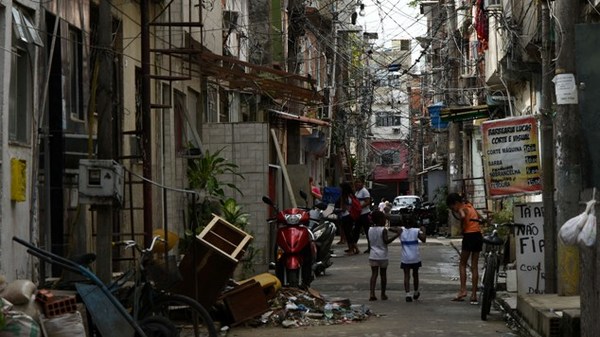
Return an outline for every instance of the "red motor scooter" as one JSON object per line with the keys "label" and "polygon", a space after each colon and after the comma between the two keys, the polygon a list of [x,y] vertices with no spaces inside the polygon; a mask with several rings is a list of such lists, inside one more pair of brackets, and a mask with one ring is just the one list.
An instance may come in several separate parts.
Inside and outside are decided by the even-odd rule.
{"label": "red motor scooter", "polygon": [[298,208],[294,208],[279,210],[269,197],[263,196],[262,201],[274,208],[276,212],[276,218],[268,220],[276,225],[276,236],[274,254],[274,264],[276,275],[284,286],[308,288],[313,278],[312,271],[312,267],[316,254],[316,247],[313,241],[313,234],[307,226],[309,224],[310,216],[308,210]]}

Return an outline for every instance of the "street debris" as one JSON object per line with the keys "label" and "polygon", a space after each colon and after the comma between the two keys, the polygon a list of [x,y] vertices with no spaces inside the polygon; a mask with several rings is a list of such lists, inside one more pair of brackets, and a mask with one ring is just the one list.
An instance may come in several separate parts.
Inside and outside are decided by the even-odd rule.
{"label": "street debris", "polygon": [[269,302],[270,310],[260,316],[246,322],[247,325],[254,326],[280,326],[284,328],[294,328],[304,326],[315,326],[324,325],[345,324],[365,320],[373,314],[367,306],[360,304],[351,304],[349,299],[339,298],[326,298],[313,289],[304,290],[295,288],[282,288]]}

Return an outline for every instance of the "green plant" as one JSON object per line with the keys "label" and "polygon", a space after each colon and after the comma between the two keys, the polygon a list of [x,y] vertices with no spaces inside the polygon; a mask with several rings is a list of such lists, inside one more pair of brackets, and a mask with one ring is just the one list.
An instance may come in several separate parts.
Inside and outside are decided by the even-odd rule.
{"label": "green plant", "polygon": [[244,179],[244,177],[236,170],[240,167],[224,159],[221,155],[224,147],[212,153],[208,149],[201,158],[195,158],[188,161],[187,176],[190,188],[197,191],[199,195],[193,195],[188,205],[189,225],[180,241],[179,247],[182,252],[187,251],[191,242],[195,236],[199,234],[212,218],[212,214],[220,215],[222,210],[222,206],[225,201],[225,192],[224,187],[228,187],[238,192],[243,195],[242,191],[234,184],[229,182],[225,182],[220,179],[224,175],[232,175]]}
{"label": "green plant", "polygon": [[224,183],[218,178],[225,174],[229,174],[243,178],[241,174],[237,172],[238,167],[235,163],[228,162],[225,158],[221,157],[221,153],[224,148],[222,148],[213,153],[207,150],[201,158],[192,159],[188,164],[187,174],[190,188],[204,192],[206,197],[215,197],[222,199],[225,197],[223,187],[224,185],[233,189],[244,195],[235,184],[229,183]]}
{"label": "green plant", "polygon": [[242,230],[245,230],[248,224],[249,214],[242,211],[242,207],[238,204],[236,200],[232,198],[229,198],[221,202],[221,213],[223,218],[230,223],[234,225]]}

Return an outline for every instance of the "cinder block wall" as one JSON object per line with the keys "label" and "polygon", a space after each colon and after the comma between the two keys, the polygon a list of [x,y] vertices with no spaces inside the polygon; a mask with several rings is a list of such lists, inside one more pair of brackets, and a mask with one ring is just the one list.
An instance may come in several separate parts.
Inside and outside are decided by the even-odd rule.
{"label": "cinder block wall", "polygon": [[269,132],[268,123],[246,123],[223,123],[204,125],[202,133],[202,140],[204,148],[213,152],[223,148],[221,156],[239,166],[238,172],[243,175],[244,179],[231,175],[227,177],[220,177],[221,180],[233,183],[242,191],[243,195],[231,189],[226,189],[226,196],[234,197],[243,208],[243,211],[250,214],[250,224],[247,231],[254,235],[253,247],[259,250],[258,255],[255,259],[255,272],[260,273],[268,270],[268,257],[265,253],[270,251],[269,246],[269,227],[266,222],[267,212],[267,207],[262,201],[262,196],[268,194],[268,178]]}

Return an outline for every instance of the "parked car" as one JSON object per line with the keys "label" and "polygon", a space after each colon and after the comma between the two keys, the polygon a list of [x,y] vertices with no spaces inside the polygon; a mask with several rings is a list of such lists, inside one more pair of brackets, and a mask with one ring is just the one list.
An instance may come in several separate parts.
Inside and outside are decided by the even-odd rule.
{"label": "parked car", "polygon": [[420,207],[421,201],[421,197],[414,195],[402,195],[394,198],[391,209],[389,218],[391,226],[398,226],[407,225],[411,221],[415,221],[414,212],[415,209]]}

